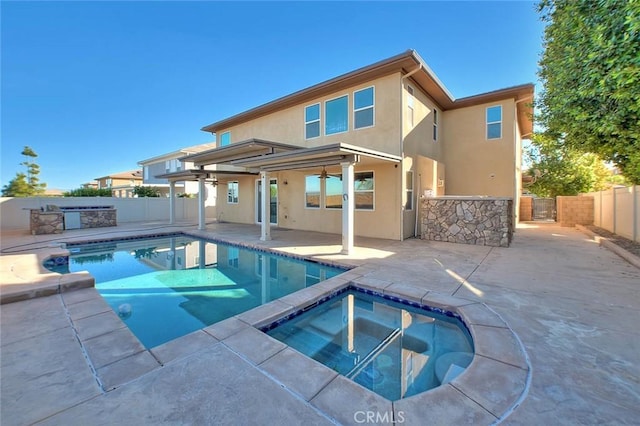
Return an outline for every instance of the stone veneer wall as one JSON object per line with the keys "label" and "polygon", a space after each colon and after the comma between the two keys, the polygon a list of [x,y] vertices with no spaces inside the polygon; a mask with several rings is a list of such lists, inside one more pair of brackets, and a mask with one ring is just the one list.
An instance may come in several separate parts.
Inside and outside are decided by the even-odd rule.
{"label": "stone veneer wall", "polygon": [[116,215],[116,209],[106,209],[102,210],[88,210],[80,212],[80,216],[81,228],[89,228],[104,227],[117,226]]}
{"label": "stone veneer wall", "polygon": [[564,227],[573,227],[577,224],[582,225],[593,225],[594,219],[594,200],[593,196],[556,196],[557,222]]}
{"label": "stone veneer wall", "polygon": [[513,234],[513,200],[509,198],[479,197],[447,197],[423,198],[421,208],[421,239],[479,245],[509,247]]}
{"label": "stone veneer wall", "polygon": [[[30,230],[33,235],[48,234],[55,234],[62,233],[65,228],[63,211],[42,211],[39,209],[30,209]],[[94,210],[83,210],[79,211],[80,215],[80,228],[92,228],[117,226],[116,209],[98,209]]]}
{"label": "stone veneer wall", "polygon": [[36,209],[32,209],[30,212],[30,230],[32,235],[51,234],[55,234],[62,233],[64,229],[64,218],[62,212],[42,212]]}

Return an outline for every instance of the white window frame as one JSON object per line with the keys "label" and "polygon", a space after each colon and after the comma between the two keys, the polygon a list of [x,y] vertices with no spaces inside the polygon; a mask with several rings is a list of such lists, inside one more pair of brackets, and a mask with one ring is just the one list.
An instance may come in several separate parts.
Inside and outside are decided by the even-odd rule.
{"label": "white window frame", "polygon": [[435,107],[433,110],[433,141],[436,142],[438,141],[438,122],[440,114],[439,114],[437,109]]}
{"label": "white window frame", "polygon": [[[325,136],[330,136],[334,135],[348,132],[350,128],[349,117],[349,94],[342,94],[344,95],[337,96],[333,98],[325,100],[324,103],[324,124],[323,129],[324,127],[324,132],[323,132]],[[346,115],[346,121],[347,119],[346,128],[344,131],[335,132],[331,133],[327,133],[327,104],[332,101],[343,98],[346,97],[347,104]]]}
{"label": "white window frame", "polygon": [[[486,122],[485,131],[485,136],[486,140],[497,140],[502,139],[502,136],[503,108],[501,104],[493,105],[486,108],[485,113],[485,124]],[[500,121],[489,121],[489,110],[496,107],[500,107]],[[499,123],[500,127],[500,137],[489,137],[489,125],[494,125]]]}
{"label": "white window frame", "polygon": [[[219,147],[227,146],[231,144],[231,133],[230,131],[227,131],[222,133],[221,132],[219,144],[218,148]],[[223,138],[225,135],[229,135],[228,138],[229,139],[227,143],[223,145],[222,142],[223,142]]]}
{"label": "white window frame", "polygon": [[[353,93],[353,126],[354,130],[358,130],[363,129],[370,128],[375,126],[375,86],[372,85],[355,91]],[[356,93],[364,91],[372,88],[373,93],[372,100],[372,105],[356,109],[355,105]],[[371,108],[372,112],[372,124],[367,126],[356,127],[356,114],[357,112],[366,110]]]}
{"label": "white window frame", "polygon": [[[230,181],[228,182],[227,183],[227,204],[239,204],[239,181]],[[236,192],[235,197],[236,201],[233,201],[232,196],[229,191],[230,189],[229,185],[235,183],[236,187]]]}
{"label": "white window frame", "polygon": [[[415,184],[414,179],[414,172],[411,170],[407,170],[405,177],[405,186],[406,184],[405,191],[406,196],[405,207],[405,211],[414,211],[414,188]],[[410,202],[410,208],[407,208],[407,202]],[[407,184],[410,182],[412,187],[410,189]],[[410,179],[408,178],[410,174]]]}
{"label": "white window frame", "polygon": [[[360,170],[354,172],[354,206],[354,210],[358,211],[362,211],[371,212],[375,211],[375,172],[372,170]],[[371,173],[372,175],[373,188],[370,190],[359,190],[361,191],[356,190],[355,186],[357,182],[355,175],[359,174],[361,173]],[[357,193],[367,193],[372,192],[372,209],[364,208],[357,208],[356,204]]]}
{"label": "white window frame", "polygon": [[[322,106],[320,102],[319,102],[305,106],[304,111],[304,121],[305,125],[304,129],[305,139],[306,140],[314,139],[320,137],[322,134]],[[306,120],[306,113],[307,109],[317,105],[318,107],[318,119],[309,121]],[[307,125],[311,124],[317,122],[318,122],[318,135],[316,136],[308,137],[307,132]]]}
{"label": "white window frame", "polygon": [[[313,210],[317,210],[321,209],[323,202],[323,184],[321,180],[319,178],[320,174],[311,174],[309,175],[305,175],[305,180],[304,203],[304,208],[306,209]],[[320,181],[319,190],[318,207],[312,207],[308,206],[307,199],[307,192],[306,181],[308,177],[311,177],[319,180]]]}
{"label": "white window frame", "polygon": [[[339,193],[340,197],[340,207],[333,207],[327,206],[327,197],[328,199],[327,190],[327,179],[338,179],[336,175],[329,175],[328,177],[322,180],[321,186],[322,204],[322,208],[331,211],[342,210],[343,206],[342,197],[342,189]],[[337,194],[332,194],[335,195]]]}

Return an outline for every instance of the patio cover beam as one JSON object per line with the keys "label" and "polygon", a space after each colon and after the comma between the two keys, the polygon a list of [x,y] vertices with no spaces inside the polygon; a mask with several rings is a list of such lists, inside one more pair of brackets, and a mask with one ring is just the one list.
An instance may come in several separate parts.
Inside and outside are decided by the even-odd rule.
{"label": "patio cover beam", "polygon": [[227,164],[237,160],[264,156],[274,154],[279,152],[297,150],[302,148],[294,145],[252,138],[251,139],[235,143],[179,158],[180,161],[188,162],[192,162],[198,167],[216,164]]}
{"label": "patio cover beam", "polygon": [[386,161],[397,162],[401,162],[401,157],[396,155],[373,150],[343,143],[336,143],[312,148],[301,148],[296,150],[255,157],[236,160],[232,161],[231,164],[248,168],[253,168],[263,170],[282,170],[291,169],[298,165],[302,168],[314,161],[319,165],[327,165],[326,161],[335,161],[335,165],[346,159],[346,156],[363,156],[374,159]]}

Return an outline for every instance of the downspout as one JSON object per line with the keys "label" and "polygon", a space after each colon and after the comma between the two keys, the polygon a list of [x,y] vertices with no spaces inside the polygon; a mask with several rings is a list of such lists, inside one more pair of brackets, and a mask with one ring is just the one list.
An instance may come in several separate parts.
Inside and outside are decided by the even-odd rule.
{"label": "downspout", "polygon": [[[403,76],[401,78],[401,92],[400,90],[401,97],[400,120],[400,144],[401,152],[400,152],[402,160],[400,170],[400,185],[401,187],[399,193],[402,194],[404,193],[402,186],[404,181],[403,177],[404,169],[404,162],[403,164],[404,156],[404,104],[403,102],[404,80],[410,77],[422,69],[423,67],[422,63],[419,63],[418,66]],[[400,241],[404,240],[404,210],[401,206],[400,227]],[[415,211],[416,217],[416,225],[417,223],[417,219],[418,211],[417,213],[417,206]],[[414,235],[416,232],[414,227],[414,229]]]}

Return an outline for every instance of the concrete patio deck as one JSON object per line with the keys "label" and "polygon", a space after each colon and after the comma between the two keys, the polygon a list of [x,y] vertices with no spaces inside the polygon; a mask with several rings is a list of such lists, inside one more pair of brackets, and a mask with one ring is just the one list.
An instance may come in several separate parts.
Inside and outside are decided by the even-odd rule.
{"label": "concrete patio deck", "polygon": [[[260,242],[258,227],[228,224],[209,224],[206,231],[194,231],[195,225],[131,224],[114,228],[69,231],[56,236],[32,236],[21,233],[2,233],[0,262],[0,292],[23,292],[33,284],[45,289],[57,286],[65,292],[0,306],[1,321],[0,424],[110,424],[126,422],[142,424],[363,424],[367,418],[365,411],[378,411],[378,421],[391,418],[384,414],[393,411],[398,424],[489,424],[501,420],[505,424],[637,424],[640,412],[640,270],[576,230],[549,224],[521,224],[510,248],[493,248],[411,240],[405,242],[356,238],[357,251],[351,256],[340,255],[340,235],[273,229],[272,241]],[[474,306],[488,306],[503,318],[526,348],[532,373],[522,398],[498,401],[488,388],[468,388],[465,394],[451,387],[432,391],[444,404],[418,407],[406,402],[392,404],[374,399],[349,381],[329,374],[315,363],[267,338],[250,325],[260,314],[260,307],[241,318],[233,318],[149,351],[142,351],[137,342],[121,339],[127,329],[92,289],[66,288],[59,274],[42,274],[39,261],[56,249],[57,242],[153,233],[170,229],[256,246],[357,266],[350,278],[389,293],[444,300],[451,295]],[[507,331],[496,318],[484,319],[486,331]],[[111,341],[95,338],[107,335],[120,337]],[[305,371],[303,381],[294,371]]]}

